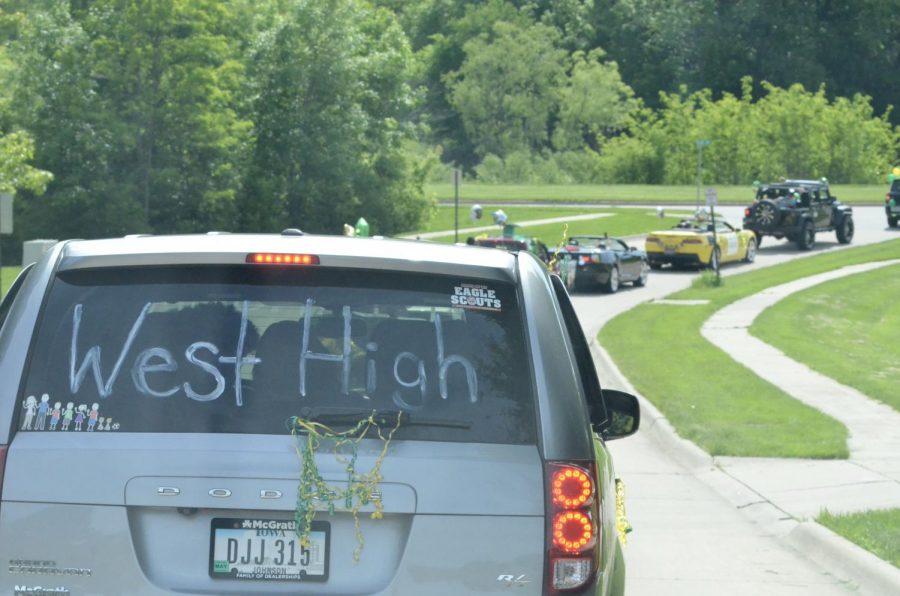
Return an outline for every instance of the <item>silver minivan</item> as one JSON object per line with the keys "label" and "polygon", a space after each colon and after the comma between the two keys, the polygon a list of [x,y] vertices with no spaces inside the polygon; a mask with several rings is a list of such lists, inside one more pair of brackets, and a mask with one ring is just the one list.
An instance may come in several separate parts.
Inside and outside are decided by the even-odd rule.
{"label": "silver minivan", "polygon": [[588,346],[562,283],[533,256],[490,249],[382,239],[315,236],[288,229],[281,235],[144,236],[59,243],[19,276],[0,306],[0,569],[0,594],[474,594],[513,591],[517,594],[622,594],[625,568],[616,531],[615,473],[604,442],[637,431],[639,413],[634,396],[600,389]]}

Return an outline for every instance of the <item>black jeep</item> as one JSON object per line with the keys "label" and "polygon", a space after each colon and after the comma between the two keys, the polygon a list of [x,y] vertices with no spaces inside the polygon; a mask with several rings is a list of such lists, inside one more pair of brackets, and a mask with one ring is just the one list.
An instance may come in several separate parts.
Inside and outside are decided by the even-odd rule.
{"label": "black jeep", "polygon": [[854,225],[851,207],[843,204],[830,194],[827,180],[790,180],[758,186],[755,202],[744,210],[743,227],[756,233],[758,247],[764,235],[768,235],[780,239],[785,237],[795,242],[801,250],[810,250],[814,245],[816,233],[835,231],[838,241],[842,244],[851,243],[854,232]]}

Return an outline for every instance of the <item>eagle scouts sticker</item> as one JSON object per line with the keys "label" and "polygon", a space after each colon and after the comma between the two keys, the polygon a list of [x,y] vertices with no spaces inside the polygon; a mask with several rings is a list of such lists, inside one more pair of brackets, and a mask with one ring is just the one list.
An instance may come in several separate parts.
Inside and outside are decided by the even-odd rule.
{"label": "eagle scouts sticker", "polygon": [[454,287],[454,293],[451,297],[451,305],[471,309],[476,309],[500,312],[501,308],[501,300],[496,296],[496,292],[483,285],[471,284],[463,284]]}

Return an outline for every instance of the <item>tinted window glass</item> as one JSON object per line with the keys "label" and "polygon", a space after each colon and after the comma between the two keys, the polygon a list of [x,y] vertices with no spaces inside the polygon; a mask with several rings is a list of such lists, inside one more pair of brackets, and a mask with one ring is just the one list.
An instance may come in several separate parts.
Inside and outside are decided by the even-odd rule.
{"label": "tinted window glass", "polygon": [[63,272],[53,285],[31,360],[22,405],[19,429],[67,431],[286,433],[289,417],[403,411],[410,418],[397,437],[485,442],[529,443],[534,441],[534,401],[521,317],[514,285],[468,279],[349,270],[244,267],[152,268]]}
{"label": "tinted window glass", "polygon": [[564,283],[559,277],[554,275],[551,279],[564,319],[571,346],[574,352],[592,423],[605,427],[609,420],[600,385],[590,348],[566,289]]}

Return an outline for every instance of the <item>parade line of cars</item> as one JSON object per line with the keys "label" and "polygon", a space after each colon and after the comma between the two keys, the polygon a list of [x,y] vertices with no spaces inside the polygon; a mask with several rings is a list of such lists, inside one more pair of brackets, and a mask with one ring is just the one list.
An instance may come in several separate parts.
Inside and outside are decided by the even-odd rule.
{"label": "parade line of cars", "polygon": [[[794,241],[800,250],[812,250],[818,233],[834,232],[839,243],[848,245],[852,240],[855,229],[851,207],[840,202],[830,193],[827,179],[817,180],[785,180],[758,186],[753,204],[745,208],[742,229],[702,209],[689,218],[682,219],[671,229],[650,232],[646,237],[643,251],[629,244],[626,240],[606,235],[579,235],[568,238],[559,248],[549,248],[540,240],[516,234],[514,225],[504,225],[503,236],[471,238],[471,244],[532,252],[562,278],[569,290],[616,292],[624,282],[639,288],[647,284],[650,270],[659,270],[665,266],[675,268],[718,269],[721,264],[740,261],[752,263],[765,236]],[[895,227],[900,217],[900,179],[897,179],[886,197],[886,212],[889,225]]]}

